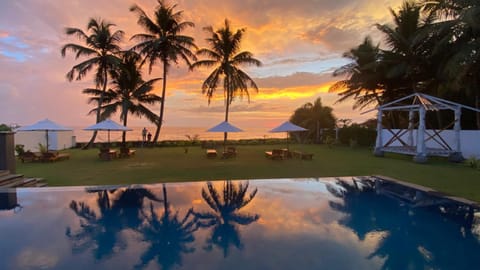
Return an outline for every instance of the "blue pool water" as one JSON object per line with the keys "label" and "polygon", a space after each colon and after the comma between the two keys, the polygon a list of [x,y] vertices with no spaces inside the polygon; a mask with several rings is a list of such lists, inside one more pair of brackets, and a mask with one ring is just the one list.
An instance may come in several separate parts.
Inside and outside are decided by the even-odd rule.
{"label": "blue pool water", "polygon": [[[371,178],[334,178],[328,179],[289,179],[267,180],[204,182],[136,186],[21,189],[0,193],[0,269],[264,269],[480,269],[480,245],[478,208],[435,197],[410,200],[393,195],[391,186],[383,193]],[[406,194],[411,191],[397,188],[397,194]]]}

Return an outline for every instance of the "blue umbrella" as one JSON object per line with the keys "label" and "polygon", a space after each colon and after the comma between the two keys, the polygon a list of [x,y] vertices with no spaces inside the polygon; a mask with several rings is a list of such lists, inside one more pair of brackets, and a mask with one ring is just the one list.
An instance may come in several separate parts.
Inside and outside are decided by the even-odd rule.
{"label": "blue umbrella", "polygon": [[292,122],[286,121],[277,127],[269,131],[270,132],[274,133],[279,132],[286,132],[287,134],[287,149],[289,149],[288,131],[289,132],[306,131],[308,130],[304,128],[291,123]]}

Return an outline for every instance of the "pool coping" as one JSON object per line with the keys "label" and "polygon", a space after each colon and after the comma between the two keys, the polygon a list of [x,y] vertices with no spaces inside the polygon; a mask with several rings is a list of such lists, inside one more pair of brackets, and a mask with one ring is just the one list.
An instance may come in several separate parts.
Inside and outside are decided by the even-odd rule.
{"label": "pool coping", "polygon": [[373,175],[371,176],[385,181],[386,181],[390,182],[407,187],[416,189],[431,195],[448,199],[459,203],[468,205],[472,207],[479,208],[480,208],[480,203],[467,199],[461,197],[453,196],[443,192],[438,191],[434,189],[416,184],[412,183],[386,176],[380,175]]}

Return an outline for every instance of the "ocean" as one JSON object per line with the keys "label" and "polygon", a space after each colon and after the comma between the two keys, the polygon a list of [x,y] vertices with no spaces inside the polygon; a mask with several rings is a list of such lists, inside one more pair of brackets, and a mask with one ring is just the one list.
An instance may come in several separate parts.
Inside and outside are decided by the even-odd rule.
{"label": "ocean", "polygon": [[[209,132],[205,131],[209,128],[187,127],[168,127],[162,127],[160,132],[159,141],[166,140],[188,140],[187,135],[192,136],[198,134],[198,140],[223,140],[223,133]],[[267,128],[249,128],[244,130],[244,132],[233,132],[228,134],[228,139],[236,140],[243,139],[257,139],[280,138],[286,138],[286,133],[269,133]],[[91,131],[86,131],[81,128],[83,127],[74,127],[74,135],[77,142],[88,142],[94,132]],[[129,127],[134,130],[127,132],[127,141],[142,141],[142,131],[143,127]],[[110,131],[110,142],[121,141],[122,136],[122,132]],[[97,135],[96,142],[106,142],[108,139],[108,135],[107,131],[99,131]],[[153,127],[146,127],[149,132],[152,133],[152,139],[157,128]]]}

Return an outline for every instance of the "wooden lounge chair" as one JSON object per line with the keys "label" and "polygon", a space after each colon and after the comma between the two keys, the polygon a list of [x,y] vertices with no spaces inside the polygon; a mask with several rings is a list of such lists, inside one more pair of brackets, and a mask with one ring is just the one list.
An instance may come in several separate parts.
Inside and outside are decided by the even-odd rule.
{"label": "wooden lounge chair", "polygon": [[44,162],[52,162],[61,160],[65,160],[70,158],[70,154],[66,153],[50,152],[44,152],[46,153],[42,153],[41,161]]}
{"label": "wooden lounge chair", "polygon": [[27,162],[31,162],[40,161],[41,157],[41,155],[34,153],[30,151],[27,151],[23,153],[19,156],[19,159],[23,162],[21,163]]}
{"label": "wooden lounge chair", "polygon": [[208,149],[207,148],[206,153],[207,158],[215,158],[217,157],[217,153],[216,149]]}
{"label": "wooden lounge chair", "polygon": [[100,148],[99,158],[102,160],[110,161],[111,160],[117,158],[117,152],[116,150],[112,150],[108,148],[102,148],[101,150]]}
{"label": "wooden lounge chair", "polygon": [[313,154],[311,153],[304,153],[300,151],[293,151],[292,154],[293,157],[298,158],[304,160],[312,160],[313,158]]}
{"label": "wooden lounge chair", "polygon": [[231,158],[236,157],[237,153],[237,151],[235,147],[229,146],[231,147],[227,147],[226,151],[223,152],[222,158]]}
{"label": "wooden lounge chair", "polygon": [[120,147],[120,151],[119,156],[121,158],[125,157],[129,157],[135,155],[136,150],[122,147],[121,149]]}
{"label": "wooden lounge chair", "polygon": [[266,157],[271,159],[274,160],[284,160],[286,158],[286,154],[284,150],[280,149],[274,149],[271,151],[266,151],[265,154]]}

